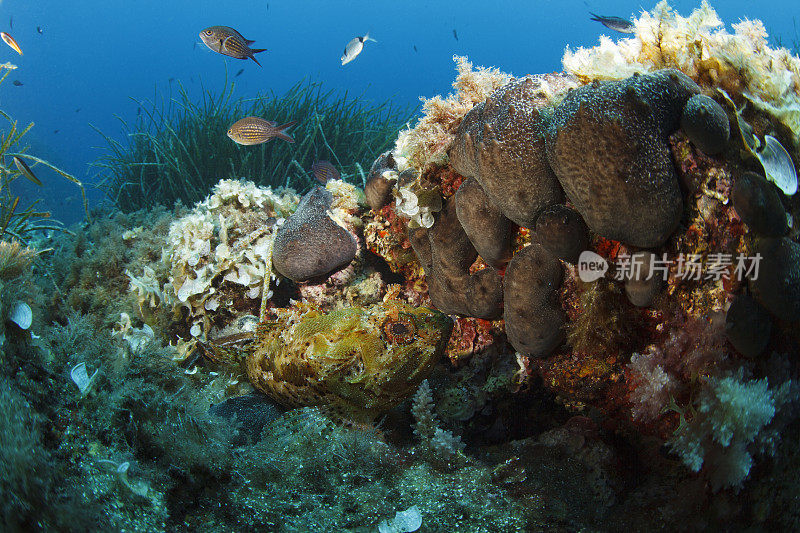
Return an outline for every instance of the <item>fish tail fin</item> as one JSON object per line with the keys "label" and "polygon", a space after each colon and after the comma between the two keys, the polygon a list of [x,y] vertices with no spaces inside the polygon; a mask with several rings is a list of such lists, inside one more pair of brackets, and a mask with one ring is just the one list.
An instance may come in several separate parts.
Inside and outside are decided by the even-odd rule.
{"label": "fish tail fin", "polygon": [[259,61],[255,58],[254,54],[262,52],[268,50],[266,49],[251,49],[250,52],[251,52],[249,56],[248,57],[254,61],[257,65],[262,66]]}
{"label": "fish tail fin", "polygon": [[601,22],[601,18],[598,15],[591,12],[589,12],[591,16],[589,20]]}
{"label": "fish tail fin", "polygon": [[374,39],[369,36],[369,32],[368,32],[364,35],[363,39],[363,43],[364,42],[370,41],[378,43],[376,42],[378,41]]}
{"label": "fish tail fin", "polygon": [[284,131],[293,126],[298,122],[292,121],[278,126],[277,125],[276,130],[278,130],[275,135],[276,137],[284,140],[290,143],[294,143],[295,142],[293,138]]}

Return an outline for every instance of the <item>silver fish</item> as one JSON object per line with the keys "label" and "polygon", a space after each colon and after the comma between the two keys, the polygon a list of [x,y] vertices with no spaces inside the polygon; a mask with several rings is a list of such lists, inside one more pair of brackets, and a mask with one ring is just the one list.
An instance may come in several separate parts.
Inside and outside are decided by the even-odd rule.
{"label": "silver fish", "polygon": [[342,65],[345,65],[355,59],[361,52],[365,42],[370,41],[377,42],[376,40],[370,37],[368,32],[362,37],[357,37],[351,40],[346,46],[343,54],[341,58]]}
{"label": "silver fish", "polygon": [[590,12],[591,17],[590,20],[599,22],[608,28],[621,33],[634,33],[635,29],[634,24],[627,20],[620,17],[612,16],[601,16]]}

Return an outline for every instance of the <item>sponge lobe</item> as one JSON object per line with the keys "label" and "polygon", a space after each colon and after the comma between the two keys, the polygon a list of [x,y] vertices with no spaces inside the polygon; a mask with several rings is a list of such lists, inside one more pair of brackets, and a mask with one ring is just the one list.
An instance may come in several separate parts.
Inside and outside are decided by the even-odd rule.
{"label": "sponge lobe", "polygon": [[681,128],[693,144],[707,155],[715,155],[724,151],[730,138],[730,125],[728,117],[724,109],[716,102],[708,96],[699,94],[691,97],[686,103],[681,120]]}
{"label": "sponge lobe", "polygon": [[520,226],[531,228],[541,210],[546,206],[563,201],[563,192],[546,160],[544,135],[545,125],[540,110],[546,99],[537,90],[541,85],[541,78],[529,76],[511,82],[492,93],[485,101],[473,107],[458,127],[455,140],[449,152],[452,167],[463,176],[476,178],[488,196],[504,215]]}
{"label": "sponge lobe", "polygon": [[511,258],[511,223],[493,203],[488,197],[478,182],[473,178],[468,178],[459,187],[454,197],[457,217],[467,235],[480,256],[490,265],[499,268],[506,264]]}
{"label": "sponge lobe", "polygon": [[274,244],[272,261],[275,268],[282,275],[294,281],[305,281],[328,274],[350,263],[357,253],[357,244],[352,234],[332,220],[329,213],[332,198],[331,193],[320,187],[316,187],[303,197],[296,211],[277,231]]}
{"label": "sponge lobe", "polygon": [[452,198],[447,201],[430,230],[419,229],[409,230],[409,239],[424,268],[432,303],[442,312],[486,319],[492,319],[500,316],[503,296],[502,279],[494,269],[488,267],[470,275],[470,267],[477,257],[477,253],[460,223],[456,214],[455,200]]}
{"label": "sponge lobe", "polygon": [[564,326],[566,318],[558,299],[558,293],[563,277],[563,268],[559,260],[542,246],[534,243],[516,253],[508,265],[504,280],[504,316],[507,336],[516,351],[539,357],[548,356],[564,339]]}
{"label": "sponge lobe", "polygon": [[604,237],[640,247],[656,247],[663,243],[678,225],[682,212],[682,199],[677,178],[666,137],[677,128],[685,101],[700,90],[698,86],[679,71],[670,69],[619,81],[597,82],[570,92],[556,109],[547,134],[547,157],[567,195],[591,229]]}

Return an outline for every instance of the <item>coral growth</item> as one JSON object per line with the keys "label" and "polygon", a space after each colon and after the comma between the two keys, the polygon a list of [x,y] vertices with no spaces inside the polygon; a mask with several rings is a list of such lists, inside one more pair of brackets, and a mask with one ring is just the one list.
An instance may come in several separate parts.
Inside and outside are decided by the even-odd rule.
{"label": "coral growth", "polygon": [[440,164],[446,162],[446,151],[454,137],[456,130],[464,117],[474,105],[482,101],[494,91],[507,83],[511,76],[494,69],[479,67],[475,71],[466,57],[454,56],[458,73],[453,85],[456,92],[445,97],[437,96],[427,99],[423,98],[423,116],[414,127],[400,132],[394,150],[395,156],[402,171],[407,165],[422,171],[432,164]]}

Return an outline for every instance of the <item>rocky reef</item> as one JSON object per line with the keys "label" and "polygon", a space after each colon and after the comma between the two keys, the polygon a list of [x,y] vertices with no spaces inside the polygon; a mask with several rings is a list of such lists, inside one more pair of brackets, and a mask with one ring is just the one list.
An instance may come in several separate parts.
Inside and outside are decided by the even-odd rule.
{"label": "rocky reef", "polygon": [[[457,366],[489,349],[516,354],[520,380],[538,382],[574,413],[597,412],[619,431],[626,427],[660,439],[693,471],[701,471],[714,490],[741,487],[760,451],[759,439],[795,402],[798,304],[796,165],[798,154],[795,103],[800,85],[800,59],[768,46],[759,21],[741,21],[729,35],[707,3],[684,19],[663,2],[634,22],[634,36],[615,43],[604,37],[597,48],[565,52],[563,73],[503,77],[493,69],[468,70],[460,57],[454,95],[426,102],[426,117],[401,135],[391,156],[398,169],[418,178],[395,182],[396,204],[372,206],[377,219],[392,218],[391,209],[408,219],[407,239],[424,271],[430,300],[436,307],[457,317],[451,346],[463,345],[462,334],[481,339],[470,355],[449,353]],[[439,193],[442,207],[433,211],[433,223],[422,224],[403,210],[409,198],[428,198]],[[398,235],[391,246],[375,245],[370,249],[389,260],[406,241]],[[743,402],[739,413],[705,423],[705,416],[718,416],[738,402]],[[783,361],[790,371],[772,375],[774,361]],[[725,438],[714,432],[729,427]]]}
{"label": "rocky reef", "polygon": [[663,3],[636,19],[632,36],[564,54],[564,72],[513,76],[457,58],[453,95],[425,100],[420,121],[399,134],[393,150],[377,155],[362,188],[337,179],[299,192],[224,178],[196,205],[131,213],[102,213],[70,235],[44,236],[31,246],[53,255],[50,264],[20,244],[0,242],[0,423],[0,488],[18,497],[0,505],[4,525],[21,531],[38,522],[59,530],[93,522],[109,529],[219,529],[309,531],[374,530],[406,518],[431,531],[479,531],[647,529],[656,513],[666,528],[797,529],[798,401],[800,294],[797,111],[800,59],[767,45],[761,23],[744,20],[729,34],[707,4],[683,18]]}

